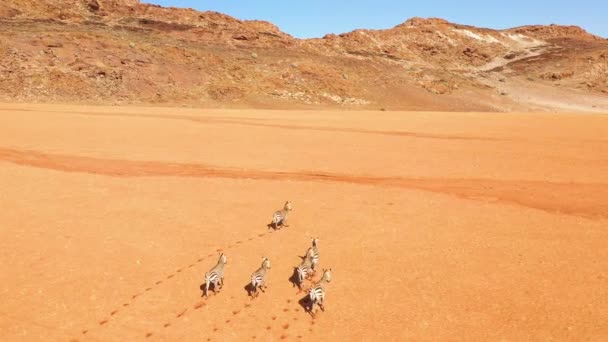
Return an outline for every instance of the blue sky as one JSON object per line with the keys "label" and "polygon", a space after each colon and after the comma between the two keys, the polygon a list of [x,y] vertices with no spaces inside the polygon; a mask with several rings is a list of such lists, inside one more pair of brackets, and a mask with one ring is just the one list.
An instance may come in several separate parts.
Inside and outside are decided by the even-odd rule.
{"label": "blue sky", "polygon": [[142,0],[145,2],[177,7],[189,7],[204,11],[209,10],[221,12],[240,19],[256,19],[269,21],[279,26],[281,30],[299,38],[320,37],[327,33],[343,33],[358,28],[383,29],[393,27],[411,17],[440,17],[456,23],[500,29],[530,24],[564,24],[581,26],[590,32],[608,38],[608,0],[526,0],[504,0],[500,1],[486,0],[443,1],[369,0],[310,0],[306,1],[296,0]]}

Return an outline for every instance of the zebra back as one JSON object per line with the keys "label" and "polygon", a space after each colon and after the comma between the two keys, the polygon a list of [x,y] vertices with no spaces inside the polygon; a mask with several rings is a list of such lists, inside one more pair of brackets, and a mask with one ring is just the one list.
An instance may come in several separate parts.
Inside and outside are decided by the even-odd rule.
{"label": "zebra back", "polygon": [[303,280],[308,277],[309,274],[311,274],[313,261],[312,256],[312,249],[310,248],[309,247],[303,261],[301,263],[296,269],[298,274],[299,286],[301,287]]}
{"label": "zebra back", "polygon": [[313,304],[314,303],[323,302],[325,298],[325,293],[326,293],[324,285],[331,282],[331,268],[327,270],[324,270],[322,278],[309,289],[309,297]]}
{"label": "zebra back", "polygon": [[268,258],[264,257],[262,259],[262,263],[261,267],[254,272],[251,277],[252,285],[256,286],[258,284],[264,281],[267,272],[271,267],[270,261]]}
{"label": "zebra back", "polygon": [[286,201],[282,210],[280,210],[276,211],[273,215],[273,221],[276,225],[280,224],[287,219],[287,217],[289,213],[292,209],[292,205],[290,201]]}
{"label": "zebra back", "polygon": [[315,269],[319,262],[320,253],[319,252],[318,243],[319,239],[317,238],[312,238],[312,247],[310,248],[312,251],[312,265]]}
{"label": "zebra back", "polygon": [[223,278],[224,268],[225,264],[227,263],[227,259],[226,255],[222,253],[219,258],[218,262],[217,263],[206,275],[206,277],[210,277],[214,274],[221,278],[222,276]]}

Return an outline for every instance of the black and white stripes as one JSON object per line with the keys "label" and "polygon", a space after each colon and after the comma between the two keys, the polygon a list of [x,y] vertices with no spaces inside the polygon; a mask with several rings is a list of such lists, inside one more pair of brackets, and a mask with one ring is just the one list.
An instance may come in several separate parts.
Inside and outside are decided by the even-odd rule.
{"label": "black and white stripes", "polygon": [[310,278],[314,272],[312,266],[313,259],[312,258],[313,253],[312,248],[309,248],[306,253],[301,264],[296,267],[297,279],[297,284],[299,289],[302,290],[302,287],[304,280]]}
{"label": "black and white stripes", "polygon": [[325,310],[324,305],[324,301],[326,297],[326,292],[325,288],[326,284],[331,283],[331,269],[324,270],[322,278],[312,287],[309,290],[309,305],[310,305],[308,310],[314,318],[315,312],[314,314],[313,310],[316,303],[323,312]]}
{"label": "black and white stripes", "polygon": [[[298,293],[302,292],[304,288],[305,282],[309,282],[313,285],[306,291],[306,295],[303,299],[307,304],[306,309],[314,318],[315,314],[314,309],[316,304],[321,310],[325,310],[325,303],[327,286],[331,281],[331,269],[323,270],[322,276],[318,282],[314,283],[314,279],[318,269],[320,257],[319,244],[319,238],[311,238],[311,246],[307,249],[305,254],[302,258],[301,263],[295,268],[290,281],[299,288]],[[203,296],[208,297],[209,290],[213,290],[215,295],[223,289],[224,281],[224,272],[227,261],[227,255],[220,253],[219,258],[215,266],[210,269],[204,276],[204,283],[201,287],[203,291]],[[260,268],[259,266],[255,272],[251,273],[246,288],[249,296],[253,299],[258,297],[260,291],[265,293],[268,286],[268,281],[271,265],[269,258],[263,256]],[[274,226],[276,230],[283,226],[288,226],[287,219],[292,206],[290,201],[286,201],[282,210],[276,211],[273,215],[273,222],[268,226]],[[240,269],[238,259],[235,268]],[[258,234],[260,237],[266,234]]]}
{"label": "black and white stripes", "polygon": [[274,229],[279,229],[284,226],[285,227],[289,227],[288,221],[288,217],[289,213],[292,209],[292,205],[290,201],[286,201],[282,210],[277,210],[279,211],[274,212],[272,220],[272,225]]}
{"label": "black and white stripes", "polygon": [[267,281],[266,276],[268,271],[271,267],[270,260],[264,256],[262,259],[262,263],[261,267],[254,272],[251,276],[251,288],[250,295],[254,298],[258,296],[258,287],[262,292],[266,292],[264,290],[267,286]]}
{"label": "black and white stripes", "polygon": [[227,258],[222,252],[217,263],[210,271],[205,274],[205,285],[204,296],[208,296],[208,292],[211,284],[213,284],[213,291],[215,295],[223,285],[224,283],[224,268],[227,262]]}
{"label": "black and white stripes", "polygon": [[312,238],[312,247],[310,248],[311,252],[311,264],[313,271],[316,271],[319,261],[319,252],[318,243],[319,239],[317,238]]}

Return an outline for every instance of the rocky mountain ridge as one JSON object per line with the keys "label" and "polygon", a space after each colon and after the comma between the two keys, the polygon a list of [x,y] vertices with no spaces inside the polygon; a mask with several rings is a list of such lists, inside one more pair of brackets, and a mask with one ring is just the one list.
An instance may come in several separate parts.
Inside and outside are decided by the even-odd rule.
{"label": "rocky mountain ridge", "polygon": [[[107,104],[146,104],[281,108],[336,107],[354,109],[503,110],[557,109],[571,107],[603,110],[608,92],[608,41],[573,26],[527,26],[504,30],[493,30],[451,23],[442,19],[413,18],[388,30],[357,30],[342,34],[329,34],[319,39],[296,39],[269,22],[240,20],[215,12],[201,12],[191,9],[166,8],[133,0],[4,0],[0,7],[0,99],[6,101],[72,102]],[[574,99],[562,105],[563,98]]]}

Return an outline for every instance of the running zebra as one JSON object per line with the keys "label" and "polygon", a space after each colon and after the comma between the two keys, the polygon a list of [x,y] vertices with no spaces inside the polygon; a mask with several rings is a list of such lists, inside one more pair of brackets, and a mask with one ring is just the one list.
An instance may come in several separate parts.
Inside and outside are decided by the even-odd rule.
{"label": "running zebra", "polygon": [[318,266],[319,260],[319,254],[318,243],[319,239],[317,238],[312,238],[312,246],[310,249],[312,250],[311,259],[312,263],[311,264],[312,269],[315,273]]}
{"label": "running zebra", "polygon": [[270,260],[264,256],[262,259],[262,263],[261,267],[254,272],[251,276],[251,287],[253,294],[250,293],[252,299],[257,297],[259,294],[257,290],[259,288],[262,292],[266,292],[263,289],[267,287],[266,280],[266,276],[268,271],[271,267]]}
{"label": "running zebra", "polygon": [[331,282],[331,268],[327,270],[323,270],[323,276],[314,286],[309,289],[309,306],[308,310],[313,317],[316,315],[313,311],[315,303],[320,307],[323,312],[324,310],[324,302],[326,294],[324,285]]}
{"label": "running zebra", "polygon": [[304,259],[300,265],[296,267],[297,279],[297,284],[300,291],[302,290],[302,286],[305,279],[311,278],[314,272],[312,267],[313,259],[313,251],[310,247],[305,254]]}
{"label": "running zebra", "polygon": [[290,201],[286,201],[282,210],[279,210],[274,213],[271,225],[272,225],[274,229],[280,229],[281,226],[289,227],[288,220],[288,215],[289,213],[292,209],[292,205]]}
{"label": "running zebra", "polygon": [[217,290],[218,292],[220,288],[223,287],[224,281],[224,268],[227,262],[227,257],[222,252],[217,263],[210,271],[205,274],[205,285],[204,296],[208,298],[208,293],[210,284],[213,284],[213,290],[215,296]]}
{"label": "running zebra", "polygon": [[312,287],[308,291],[308,296],[310,305],[308,311],[314,318],[315,314],[313,311],[315,304],[319,305],[322,311],[325,311],[325,307],[323,303],[325,300],[325,288],[323,285],[331,282],[331,268],[327,270],[323,270],[323,277]]}

